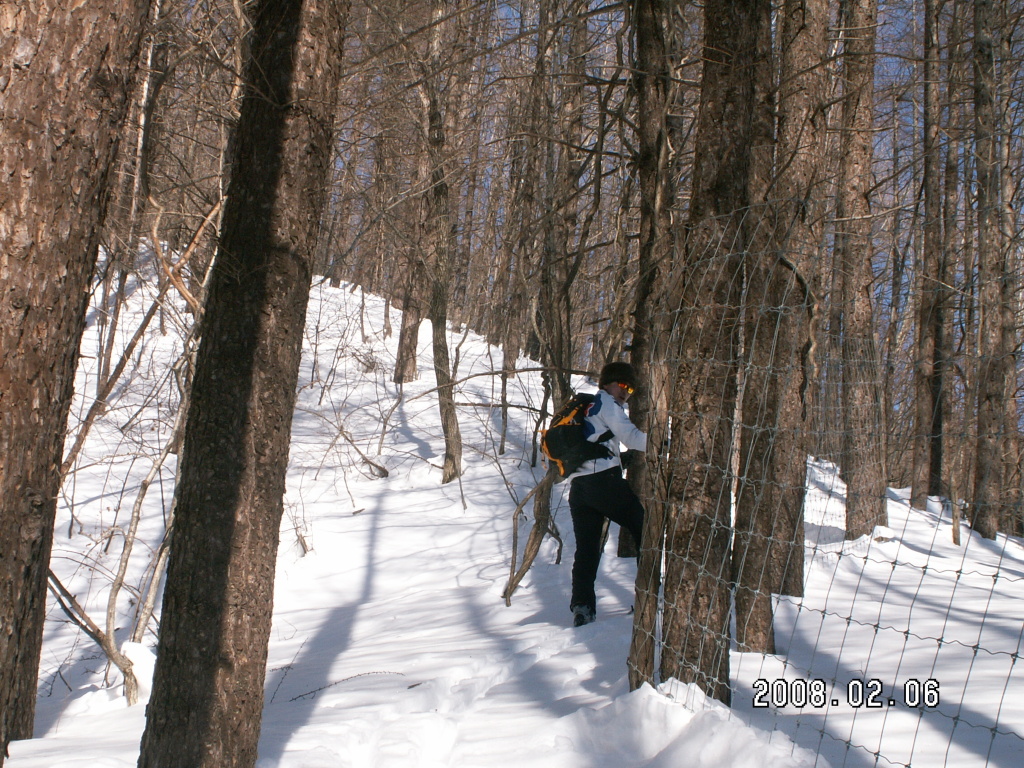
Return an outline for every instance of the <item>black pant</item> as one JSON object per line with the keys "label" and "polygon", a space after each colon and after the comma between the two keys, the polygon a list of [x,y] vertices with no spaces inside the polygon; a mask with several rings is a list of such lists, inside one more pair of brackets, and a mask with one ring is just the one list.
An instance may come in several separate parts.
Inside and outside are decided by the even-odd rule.
{"label": "black pant", "polygon": [[601,557],[601,537],[604,519],[607,518],[625,528],[631,533],[638,546],[641,540],[644,515],[643,506],[622,475],[619,466],[596,474],[581,476],[573,479],[570,487],[569,502],[576,542],[576,550],[572,572],[572,593],[570,608],[582,606],[594,611],[596,607],[595,582]]}

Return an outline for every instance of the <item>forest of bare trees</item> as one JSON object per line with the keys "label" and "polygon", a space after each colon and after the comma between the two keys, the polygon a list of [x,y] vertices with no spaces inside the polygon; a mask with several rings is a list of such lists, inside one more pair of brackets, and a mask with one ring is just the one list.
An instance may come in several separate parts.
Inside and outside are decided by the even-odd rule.
{"label": "forest of bare trees", "polygon": [[[441,483],[460,480],[462,447],[448,328],[478,332],[504,352],[494,375],[507,383],[524,355],[544,369],[545,399],[536,425],[572,392],[571,375],[629,359],[642,374],[631,417],[651,435],[647,457],[631,457],[630,478],[649,511],[640,552],[630,685],[674,677],[729,702],[729,647],[774,654],[771,595],[802,592],[803,494],[807,457],[836,463],[845,484],[848,539],[884,526],[887,487],[909,487],[917,507],[932,497],[983,536],[1024,535],[1024,424],[1020,414],[1021,232],[1024,168],[1024,1],[1010,0],[747,0],[592,2],[588,0],[207,0],[95,0],[63,15],[42,0],[28,9],[0,4],[0,669],[0,742],[30,737],[55,508],[80,443],[63,440],[90,284],[103,308],[99,410],[124,367],[112,339],[128,276],[156,262],[161,295],[183,297],[194,323],[177,374],[182,393],[169,452],[180,452],[172,540],[160,554],[167,575],[157,672],[140,766],[254,764],[287,446],[306,297],[314,279],[359,285],[402,311],[396,383],[429,375],[436,384],[445,440]],[[421,322],[431,322],[433,371],[418,371],[414,342]],[[537,537],[547,536],[550,477],[534,496]],[[166,318],[158,302],[145,320],[159,327]]]}

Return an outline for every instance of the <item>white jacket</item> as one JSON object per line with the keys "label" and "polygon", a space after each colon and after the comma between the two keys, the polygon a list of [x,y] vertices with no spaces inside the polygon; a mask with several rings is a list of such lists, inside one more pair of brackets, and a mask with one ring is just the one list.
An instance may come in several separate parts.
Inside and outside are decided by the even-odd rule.
{"label": "white jacket", "polygon": [[597,473],[621,465],[620,456],[620,443],[628,449],[646,451],[647,436],[630,421],[623,406],[604,390],[600,390],[587,413],[585,421],[585,433],[588,440],[596,443],[601,436],[610,430],[614,436],[603,444],[613,453],[610,457],[600,458],[585,462],[570,478]]}

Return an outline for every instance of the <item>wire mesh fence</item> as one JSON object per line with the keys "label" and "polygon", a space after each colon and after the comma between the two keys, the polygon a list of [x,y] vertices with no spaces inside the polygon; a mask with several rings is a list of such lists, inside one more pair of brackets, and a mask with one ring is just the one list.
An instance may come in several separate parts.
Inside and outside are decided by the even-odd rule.
{"label": "wire mesh fence", "polygon": [[[633,683],[651,682],[699,707],[705,696],[731,704],[732,714],[765,730],[786,732],[796,745],[816,753],[821,766],[1017,766],[1024,756],[1024,671],[1021,665],[1024,547],[1010,524],[990,539],[969,527],[961,512],[970,505],[966,469],[972,462],[971,405],[960,382],[947,385],[963,397],[952,404],[942,473],[947,494],[912,503],[909,482],[916,426],[905,394],[914,387],[913,328],[897,349],[878,349],[874,324],[867,335],[857,326],[851,290],[870,295],[864,285],[825,279],[836,265],[738,247],[755,241],[745,220],[731,232],[722,222],[685,261],[685,277],[666,279],[671,297],[657,314],[662,345],[652,355],[650,400],[665,408],[660,459],[646,490],[648,547],[641,554],[638,601],[630,663]],[[886,446],[889,435],[901,435],[899,446]]]}

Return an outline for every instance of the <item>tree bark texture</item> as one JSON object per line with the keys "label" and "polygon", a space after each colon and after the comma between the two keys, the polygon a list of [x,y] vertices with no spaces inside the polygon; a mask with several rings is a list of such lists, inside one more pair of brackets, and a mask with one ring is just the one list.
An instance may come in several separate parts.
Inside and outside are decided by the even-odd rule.
{"label": "tree bark texture", "polygon": [[431,323],[435,378],[438,389],[438,402],[445,447],[442,474],[442,484],[460,478],[462,470],[462,442],[455,403],[451,364],[447,338],[448,310],[454,266],[456,235],[456,222],[452,207],[449,179],[451,163],[448,157],[446,121],[448,105],[445,100],[446,89],[440,81],[442,52],[447,49],[445,33],[452,22],[447,17],[452,8],[450,0],[434,0],[432,19],[433,24],[427,70],[420,85],[423,112],[424,154],[426,165],[424,175],[428,185],[425,200],[426,271],[429,285],[428,317]]}
{"label": "tree bark texture", "polygon": [[[419,374],[417,357],[421,322],[427,313],[429,291],[429,279],[426,273],[423,256],[418,244],[422,222],[416,220],[412,244],[401,244],[385,237],[382,231],[374,245],[378,253],[397,252],[400,268],[404,274],[396,291],[401,297],[402,318],[400,328],[393,381],[397,384],[411,383],[417,379]],[[375,172],[382,181],[377,183],[382,187],[378,204],[381,210],[393,204],[390,200],[396,196],[393,180],[395,173],[391,144],[382,138],[375,142],[376,149]],[[377,282],[368,280],[368,276],[358,276],[357,282],[366,287]],[[416,214],[411,209],[404,214],[415,221]]]}
{"label": "tree bark texture", "polygon": [[254,766],[262,712],[265,666],[273,602],[274,575],[299,359],[318,226],[331,165],[333,114],[341,63],[341,39],[348,6],[343,0],[264,0],[248,6],[253,31],[244,72],[245,91],[235,138],[228,198],[198,354],[182,458],[179,495],[164,600],[158,656],[139,764],[142,768]]}
{"label": "tree bark texture", "polygon": [[939,72],[940,64],[938,0],[924,0],[924,32],[923,177],[924,217],[922,270],[918,288],[919,300],[917,357],[915,363],[915,391],[916,405],[911,504],[923,509],[928,496],[943,495],[943,438],[945,405],[944,382],[947,363],[945,359],[946,270],[943,236],[940,136]]}
{"label": "tree bark texture", "polygon": [[59,469],[89,291],[119,133],[130,102],[130,92],[149,0],[102,0],[73,6],[52,0],[34,0],[30,3],[0,2],[0,248],[0,541],[0,765],[10,739],[31,738],[47,589],[46,584],[60,476]]}
{"label": "tree bark texture", "polygon": [[670,258],[672,238],[670,213],[674,192],[670,181],[667,113],[672,97],[670,61],[676,60],[680,54],[671,48],[671,4],[660,0],[640,0],[634,6],[634,83],[638,99],[637,140],[637,171],[639,190],[640,215],[637,269],[639,276],[632,333],[631,360],[641,379],[630,403],[630,416],[640,429],[648,433],[648,461],[630,462],[629,483],[645,503],[645,528],[641,544],[636,585],[636,606],[628,666],[631,691],[645,683],[655,683],[655,654],[664,531],[665,488],[656,481],[662,470],[660,463],[668,425],[668,389],[664,349],[666,334],[652,334],[658,314],[653,305],[657,298],[658,277]]}
{"label": "tree bark texture", "polygon": [[[583,144],[583,86],[586,79],[586,26],[578,16],[579,0],[570,0],[562,9],[559,3],[550,3],[549,11],[556,16],[564,11],[569,18],[568,40],[563,42],[564,50],[556,43],[549,52],[555,57],[540,64],[543,70],[554,71],[563,61],[564,73],[559,79],[558,92],[545,94],[542,114],[544,135],[552,137],[544,143],[541,178],[549,181],[541,184],[539,217],[540,287],[537,317],[544,363],[552,368],[555,402],[562,402],[571,395],[571,374],[576,344],[574,317],[573,287],[585,249],[585,237],[580,226],[580,179],[588,160],[579,149]],[[557,36],[546,30],[539,37],[557,40]],[[543,82],[539,80],[534,85],[543,87]]]}
{"label": "tree bark texture", "polygon": [[684,253],[672,282],[678,285],[678,299],[668,303],[679,312],[669,356],[674,362],[672,399],[671,474],[666,530],[665,603],[661,676],[699,684],[708,694],[728,704],[731,697],[729,667],[732,566],[730,553],[733,434],[737,403],[746,218],[750,213],[749,187],[752,170],[757,107],[756,68],[770,66],[770,4],[767,0],[719,1],[705,3],[704,71],[696,139],[693,191]]}
{"label": "tree bark texture", "polygon": [[974,4],[974,85],[976,196],[977,204],[978,280],[981,318],[977,402],[977,444],[971,524],[978,533],[987,538],[994,538],[1006,513],[1004,507],[1006,472],[1003,456],[1009,447],[1006,404],[1012,393],[1014,335],[1012,305],[1012,274],[1009,268],[1009,250],[1002,236],[1000,205],[1001,170],[999,161],[998,110],[996,84],[997,3],[992,0],[977,0]]}
{"label": "tree bark texture", "polygon": [[845,44],[843,58],[845,93],[843,97],[840,135],[841,153],[838,187],[836,246],[841,275],[840,282],[842,317],[841,358],[843,433],[841,476],[846,481],[847,539],[870,534],[876,525],[886,525],[885,425],[881,407],[880,370],[873,321],[872,222],[869,196],[872,187],[873,93],[877,6],[876,0],[844,0],[841,30]]}
{"label": "tree bark texture", "polygon": [[[757,228],[747,236],[751,249],[744,328],[746,356],[733,560],[736,588],[736,640],[742,650],[775,653],[772,625],[772,594],[803,595],[803,522],[810,400],[815,376],[813,342],[817,307],[813,274],[822,236],[825,171],[824,157],[828,7],[824,0],[790,0],[783,5],[780,75],[776,109],[762,99],[762,119],[774,111],[778,115],[774,163],[757,162],[752,198],[762,197],[750,223]],[[756,143],[772,142],[764,129]]]}
{"label": "tree bark texture", "polygon": [[409,383],[416,380],[418,375],[418,362],[417,357],[419,333],[423,314],[417,293],[422,290],[422,285],[412,278],[411,275],[422,275],[422,264],[412,263],[410,267],[410,277],[402,307],[402,315],[393,381],[398,384]]}
{"label": "tree bark texture", "polygon": [[[942,251],[950,257],[943,261],[947,275],[939,286],[944,296],[938,301],[941,307],[949,307],[951,319],[958,304],[963,306],[964,328],[972,328],[973,291],[969,287],[973,282],[967,275],[973,273],[966,251],[961,242],[963,235],[958,225],[962,205],[966,202],[962,191],[965,181],[960,170],[961,149],[964,144],[963,131],[949,131],[944,145],[944,158]],[[961,125],[969,100],[964,94],[970,81],[966,42],[963,33],[966,1],[958,0],[953,5],[946,35],[948,40],[945,67],[946,82],[945,105],[948,125]],[[966,359],[961,362],[960,387],[964,408],[952,408],[957,399],[947,395],[944,404],[943,429],[958,437],[957,443],[973,444],[974,408],[976,401],[971,353],[974,347],[972,332],[966,332],[961,343],[967,352]],[[971,484],[966,479],[972,477],[973,450],[948,450],[955,444],[948,440],[943,455],[942,475],[948,479],[948,487],[942,491],[950,499],[953,512],[954,541],[959,545],[961,496]],[[945,382],[949,390],[953,390],[957,362],[954,357],[953,323],[949,321],[943,332],[941,349],[936,349],[936,360],[942,360],[948,374]],[[962,297],[957,294],[962,286]]]}
{"label": "tree bark texture", "polygon": [[[578,149],[582,127],[582,91],[585,74],[582,54],[574,56],[583,46],[586,29],[575,16],[576,1],[543,0],[536,6],[537,24],[532,71],[520,117],[520,136],[516,137],[512,164],[514,204],[510,217],[514,220],[516,272],[513,285],[517,307],[521,306],[530,329],[526,336],[525,355],[541,361],[551,372],[545,375],[555,404],[561,404],[570,396],[574,351],[572,289],[582,259],[583,241],[578,237],[579,183],[586,161]],[[567,42],[560,39],[555,21],[562,13],[571,19]],[[522,293],[531,280],[535,283],[535,294]],[[554,74],[564,68],[566,75],[557,79]]]}

